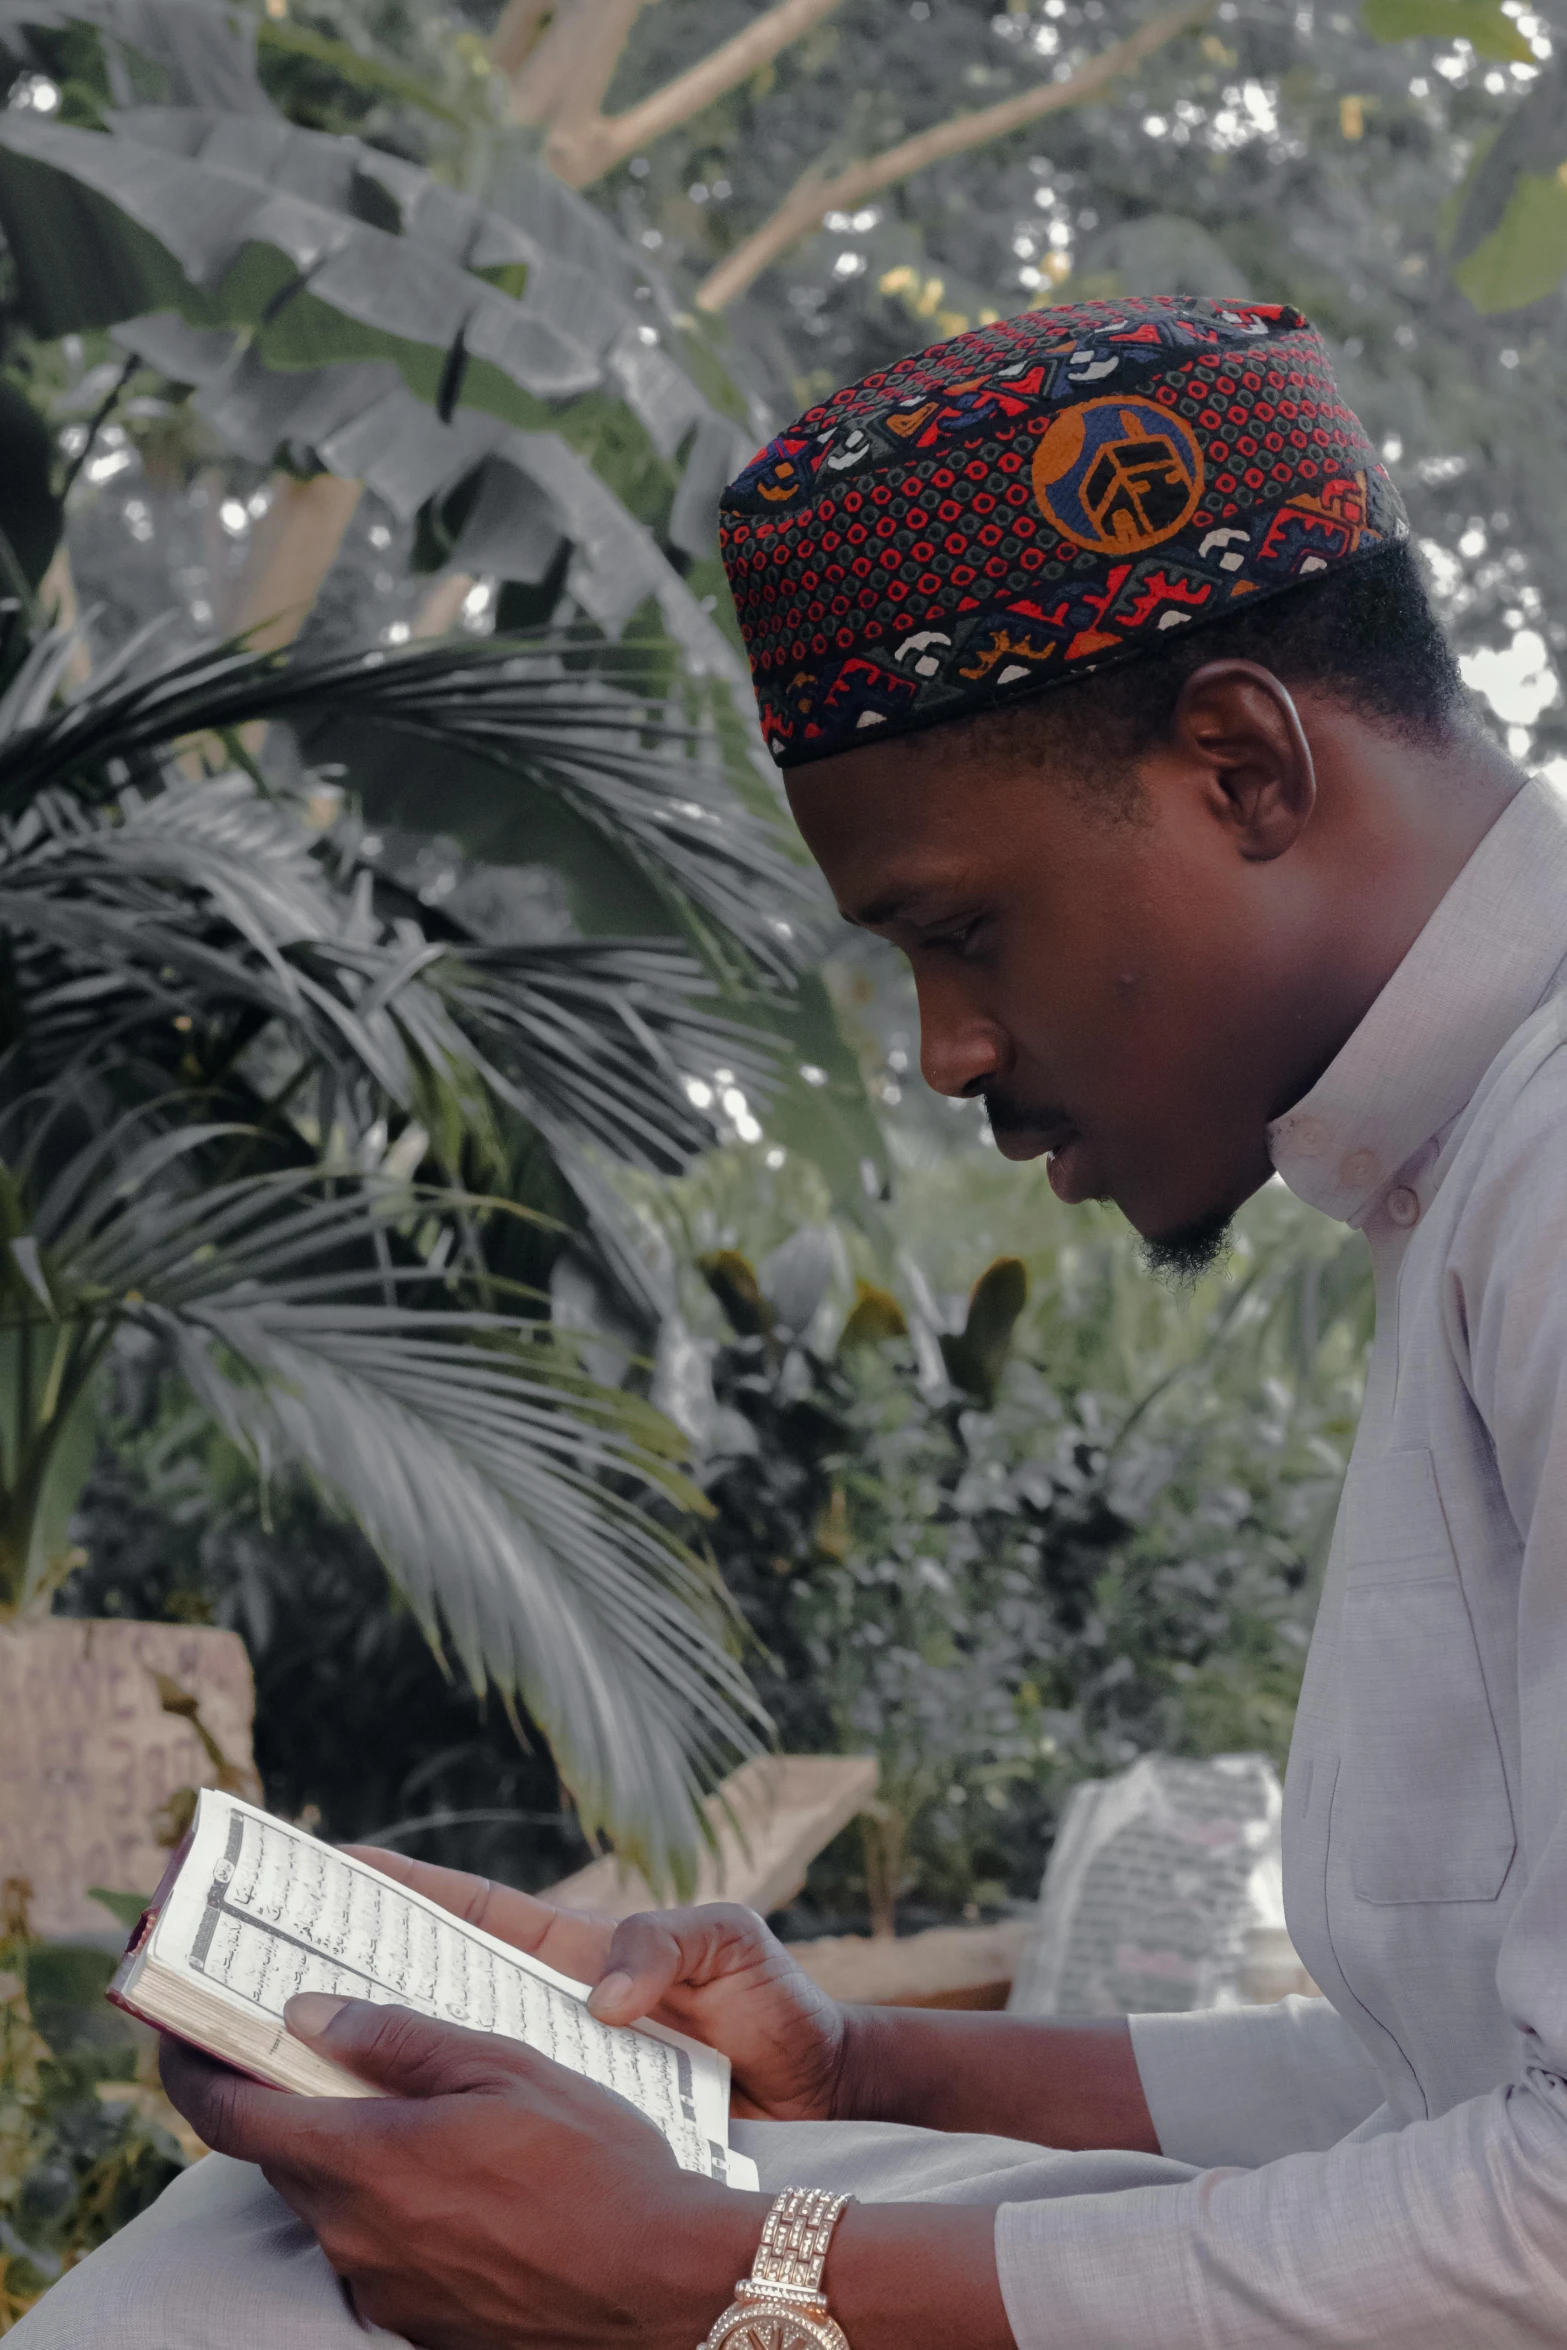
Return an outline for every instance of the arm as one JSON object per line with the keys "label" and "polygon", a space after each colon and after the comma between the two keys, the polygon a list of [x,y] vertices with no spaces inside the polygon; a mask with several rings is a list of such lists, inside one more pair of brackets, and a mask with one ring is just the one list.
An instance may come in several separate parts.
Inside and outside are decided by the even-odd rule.
{"label": "arm", "polygon": [[1559,1050],[1530,1079],[1498,1128],[1453,1234],[1447,1292],[1448,1340],[1490,1441],[1506,1511],[1523,1542],[1516,1592],[1518,1889],[1498,1955],[1497,1984],[1518,2048],[1514,2077],[1434,2118],[1241,2174],[1211,2171],[1186,2186],[1003,2210],[997,2228],[999,2274],[1021,2350],[1108,2350],[1112,2340],[1157,2339],[1165,2350],[1265,2350],[1307,2342],[1324,2350],[1526,2350],[1567,2338],[1567,1972],[1561,1963],[1567,1908],[1567,1580],[1567,1288],[1561,1277],[1567,1257],[1567,1055]]}
{"label": "arm", "polygon": [[1162,2153],[1200,2168],[1223,2164],[1253,2167],[1293,2152],[1326,2149],[1365,2123],[1382,2102],[1381,2081],[1361,2044],[1325,1998],[1295,1998],[1264,2007],[1100,2019],[1043,2019],[883,2008],[845,2009],[845,2053],[831,2115],[1005,2136],[1061,2149],[1111,2148]]}
{"label": "arm", "polygon": [[352,1847],[360,1858],[494,1934],[595,1986],[590,2005],[603,2021],[622,2025],[648,2016],[702,2039],[731,2058],[734,2112],[750,2119],[871,2119],[1009,2136],[1062,2148],[1109,2147],[1158,2151],[1124,2018],[1073,2022],[872,2007],[841,2007],[817,1987],[753,1911],[726,1904],[640,1915],[622,1922],[563,1911],[526,1894],[387,1852]]}
{"label": "arm", "polygon": [[652,2014],[682,2026],[731,2056],[737,2114],[778,2119],[868,2120],[1009,2137],[1061,2149],[1109,2148],[1169,2154],[1194,2163],[1258,2163],[1288,2152],[1328,2146],[1366,2120],[1382,2099],[1376,2072],[1350,2030],[1324,2000],[1291,2000],[1267,2009],[1153,2017],[1062,2020],[879,2007],[839,2007],[820,1992],[752,1912],[716,1906],[625,1921],[596,1965],[595,2011],[613,2023]]}
{"label": "arm", "polygon": [[830,2117],[910,2124],[946,2131],[988,2133],[1065,2149],[1106,2148],[1160,2152],[1126,2019],[1054,2020],[866,2006],[844,2010],[844,2046]]}
{"label": "arm", "polygon": [[1326,1998],[1293,1996],[1268,2006],[1136,2016],[1130,2020],[1133,2052],[1161,2153],[1200,2169],[1222,2166],[1256,2167],[1292,2153],[1325,2150],[1367,2123],[1384,2101],[1384,2088],[1367,2051]]}
{"label": "arm", "polygon": [[[214,2149],[256,2164],[310,2228],[350,2289],[359,2320],[432,2350],[598,2350],[694,2350],[727,2306],[755,2254],[772,2195],[737,2192],[681,2171],[661,2135],[619,2098],[512,2041],[462,2030],[393,2007],[308,1995],[290,2002],[288,2026],[384,2093],[367,2099],[300,2098],[265,2088],[174,2040],[163,2042],[163,2076],[171,2095]],[[827,2270],[828,2297],[857,2350],[1015,2350],[997,2276],[992,2210],[895,2205],[851,2208],[837,2232]]]}

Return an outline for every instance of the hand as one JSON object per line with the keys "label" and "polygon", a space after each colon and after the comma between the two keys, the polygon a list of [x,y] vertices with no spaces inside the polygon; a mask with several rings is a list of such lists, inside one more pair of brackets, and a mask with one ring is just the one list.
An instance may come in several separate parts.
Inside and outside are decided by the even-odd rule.
{"label": "hand", "polygon": [[490,1933],[593,1988],[590,2010],[605,2023],[626,2024],[646,2016],[679,2029],[728,2055],[732,2069],[732,2111],[741,2117],[785,2120],[838,2118],[849,2043],[845,2012],[811,1981],[755,1913],[736,1904],[718,1904],[641,1914],[623,1921],[567,1910],[489,1881],[372,1848],[348,1847],[354,1856]]}
{"label": "hand", "polygon": [[172,2038],[162,2042],[163,2077],[170,2096],[209,2146],[260,2166],[270,2183],[315,2233],[362,2317],[431,2350],[615,2350],[692,2350],[727,2304],[758,2243],[768,2202],[683,2173],[661,2135],[621,2099],[510,2040],[437,2023],[402,2009],[307,1994],[289,2003],[289,2029],[387,2094],[373,2099],[303,2098],[265,2088]]}

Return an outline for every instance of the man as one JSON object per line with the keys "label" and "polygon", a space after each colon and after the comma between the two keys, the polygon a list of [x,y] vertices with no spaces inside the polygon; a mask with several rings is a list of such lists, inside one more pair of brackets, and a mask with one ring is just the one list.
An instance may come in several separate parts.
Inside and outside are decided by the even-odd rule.
{"label": "man", "polygon": [[[747,1912],[689,1910],[610,1929],[389,1857],[383,1864],[587,1980],[607,2021],[659,2013],[729,2051],[760,2196],[687,2178],[638,2116],[524,2051],[390,2010],[296,2001],[291,2025],[391,2095],[380,2103],[290,2100],[171,2045],[165,2077],[200,2133],[238,2161],[204,2163],[23,2321],[21,2350],[91,2341],[99,2350],[348,2349],[358,2324],[441,2350],[648,2343],[838,2344],[808,2293],[826,2240],[825,2304],[852,2350],[1284,2350],[1532,2350],[1567,2338],[1567,817],[1475,728],[1412,565],[1400,506],[1304,322],[1281,307],[1170,299],[1034,313],[939,346],[833,398],[766,450],[725,499],[725,547],[771,743],[803,831],[848,918],[893,939],[914,965],[929,1081],[984,1100],[1008,1156],[1048,1154],[1060,1196],[1118,1201],[1158,1262],[1199,1265],[1270,1171],[1368,1235],[1379,1283],[1377,1348],[1299,1713],[1286,1802],[1286,1893],[1293,1940],[1327,1998],[1256,2010],[1080,2024],[835,2008]],[[758,2249],[774,2192],[794,2185],[860,2195],[843,2215],[826,2205],[771,2319],[721,2317]]]}

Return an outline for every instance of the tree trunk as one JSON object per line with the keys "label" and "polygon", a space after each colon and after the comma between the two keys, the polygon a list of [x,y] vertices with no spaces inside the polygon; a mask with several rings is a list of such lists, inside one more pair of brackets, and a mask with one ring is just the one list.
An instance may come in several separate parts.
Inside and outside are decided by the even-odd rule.
{"label": "tree trunk", "polygon": [[[36,590],[38,607],[47,622],[62,632],[74,629],[79,621],[79,605],[67,542],[62,538]],[[83,636],[74,646],[61,681],[67,693],[79,691],[91,677],[91,657],[86,640]]]}
{"label": "tree trunk", "polygon": [[891,1936],[895,1933],[897,1905],[902,1888],[907,1824],[900,1809],[881,1797],[859,1816],[872,1930],[875,1936]]}
{"label": "tree trunk", "polygon": [[233,586],[223,624],[231,633],[248,633],[255,649],[274,649],[291,643],[302,627],[332,566],[362,494],[362,483],[322,473],[305,480],[282,473],[273,476],[271,505],[254,532],[244,567]]}
{"label": "tree trunk", "polygon": [[442,638],[457,628],[466,599],[477,583],[473,575],[458,571],[443,575],[434,582],[420,603],[410,631],[414,639]]}
{"label": "tree trunk", "polygon": [[490,40],[490,59],[493,67],[515,85],[541,37],[555,0],[508,0]]}
{"label": "tree trunk", "polygon": [[647,0],[558,0],[551,21],[526,50],[517,69],[509,74],[511,112],[516,121],[538,124],[574,125],[596,116],[633,26]]}

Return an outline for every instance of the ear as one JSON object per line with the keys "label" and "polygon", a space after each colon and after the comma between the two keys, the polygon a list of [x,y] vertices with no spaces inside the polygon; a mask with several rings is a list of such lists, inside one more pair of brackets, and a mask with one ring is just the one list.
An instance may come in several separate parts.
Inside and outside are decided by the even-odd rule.
{"label": "ear", "polygon": [[1291,848],[1309,821],[1316,802],[1316,778],[1311,750],[1292,696],[1274,673],[1250,661],[1232,659],[1209,662],[1190,676],[1181,691],[1171,725],[1171,739],[1186,761],[1203,770],[1213,811],[1231,832],[1236,850],[1246,861],[1267,862]]}

